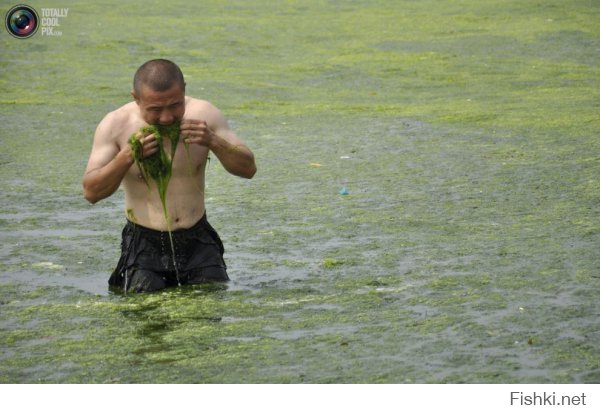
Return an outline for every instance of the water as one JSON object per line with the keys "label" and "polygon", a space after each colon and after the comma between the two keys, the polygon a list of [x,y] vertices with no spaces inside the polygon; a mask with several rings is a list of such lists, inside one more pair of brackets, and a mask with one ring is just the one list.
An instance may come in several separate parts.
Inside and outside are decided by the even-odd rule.
{"label": "water", "polygon": [[[114,5],[100,11],[96,5],[64,4],[75,17],[64,19],[61,38],[0,39],[2,50],[2,113],[0,286],[0,382],[166,382],[419,383],[430,382],[597,383],[600,379],[598,319],[599,268],[598,121],[598,8],[592,4],[552,2],[533,7],[520,2],[439,4],[362,2],[252,2],[176,2],[171,6]],[[121,191],[92,207],[83,200],[80,183],[96,125],[105,113],[129,100],[130,78],[140,62],[158,56],[176,59],[186,74],[189,94],[211,100],[225,112],[235,130],[255,152],[259,172],[251,182],[227,175],[215,158],[207,167],[207,216],[224,241],[231,284],[176,288],[152,294],[122,296],[108,292],[107,280],[119,258],[120,231],[126,220]],[[182,7],[201,14],[206,25],[200,29],[177,17]],[[124,15],[144,16],[126,24]]]}

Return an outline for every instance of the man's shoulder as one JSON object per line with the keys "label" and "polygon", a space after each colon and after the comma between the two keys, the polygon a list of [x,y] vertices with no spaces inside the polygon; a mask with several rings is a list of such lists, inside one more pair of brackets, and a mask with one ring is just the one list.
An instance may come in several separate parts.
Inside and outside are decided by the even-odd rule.
{"label": "man's shoulder", "polygon": [[135,118],[135,102],[130,102],[106,114],[102,122],[107,122],[111,124],[124,124],[129,122]]}
{"label": "man's shoulder", "polygon": [[106,114],[97,127],[97,135],[104,137],[103,139],[119,141],[136,129],[139,129],[139,125],[138,116],[135,111],[135,102],[124,105]]}
{"label": "man's shoulder", "polygon": [[197,117],[204,119],[212,119],[217,116],[221,115],[221,111],[214,105],[210,102],[206,100],[186,96],[186,116],[194,118]]}
{"label": "man's shoulder", "polygon": [[196,98],[188,96],[185,97],[186,101],[186,109],[191,110],[189,109],[196,110],[210,110],[215,108],[215,106],[210,102],[206,100]]}

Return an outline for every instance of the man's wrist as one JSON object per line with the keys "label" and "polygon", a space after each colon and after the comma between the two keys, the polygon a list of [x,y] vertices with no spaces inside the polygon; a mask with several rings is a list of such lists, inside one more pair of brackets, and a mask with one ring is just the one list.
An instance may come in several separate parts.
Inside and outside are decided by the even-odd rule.
{"label": "man's wrist", "polygon": [[220,138],[217,134],[211,132],[210,136],[209,141],[207,144],[208,149],[214,152],[214,151],[219,149],[219,147],[222,147],[221,139]]}
{"label": "man's wrist", "polygon": [[133,151],[130,144],[128,142],[121,150],[117,155],[117,157],[120,157],[122,161],[126,164],[130,166],[134,163]]}

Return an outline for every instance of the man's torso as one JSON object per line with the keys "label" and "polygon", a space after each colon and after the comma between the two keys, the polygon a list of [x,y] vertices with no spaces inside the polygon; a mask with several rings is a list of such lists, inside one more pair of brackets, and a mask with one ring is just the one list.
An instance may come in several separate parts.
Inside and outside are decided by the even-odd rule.
{"label": "man's torso", "polygon": [[[156,183],[150,179],[149,186],[145,182],[137,165],[133,164],[123,179],[122,184],[125,194],[125,202],[127,215],[130,220],[142,226],[161,231],[189,228],[201,219],[205,211],[204,198],[204,184],[205,170],[208,153],[208,148],[198,145],[185,145],[181,138],[176,149],[172,165],[172,175],[167,188],[166,205],[170,222],[170,227],[166,222]],[[115,138],[119,149],[128,144],[128,139],[142,127],[148,125],[140,117],[136,104],[132,102],[123,106],[117,110],[113,127],[117,134]],[[186,98],[186,118],[202,119],[202,101]],[[171,151],[170,140],[164,140],[165,151],[170,157]]]}

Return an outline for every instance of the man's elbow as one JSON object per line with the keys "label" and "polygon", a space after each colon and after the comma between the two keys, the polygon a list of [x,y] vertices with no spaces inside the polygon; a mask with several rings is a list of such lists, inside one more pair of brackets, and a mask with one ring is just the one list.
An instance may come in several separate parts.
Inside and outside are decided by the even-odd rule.
{"label": "man's elbow", "polygon": [[257,171],[257,169],[255,165],[252,166],[252,167],[248,169],[247,173],[244,177],[248,179],[252,179],[256,173]]}
{"label": "man's elbow", "polygon": [[97,197],[92,193],[85,190],[84,191],[84,197],[90,204],[94,204],[97,203],[100,199],[101,198]]}
{"label": "man's elbow", "polygon": [[93,190],[90,185],[84,182],[83,185],[83,195],[84,197],[89,203],[94,204],[101,200],[103,198],[99,196],[98,192],[93,191]]}
{"label": "man's elbow", "polygon": [[253,162],[251,165],[239,166],[237,167],[239,168],[230,168],[226,167],[226,170],[233,175],[243,178],[249,179],[253,178],[257,171],[256,165]]}

